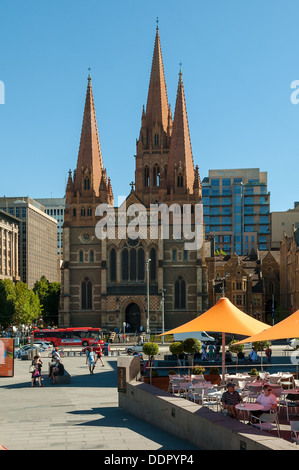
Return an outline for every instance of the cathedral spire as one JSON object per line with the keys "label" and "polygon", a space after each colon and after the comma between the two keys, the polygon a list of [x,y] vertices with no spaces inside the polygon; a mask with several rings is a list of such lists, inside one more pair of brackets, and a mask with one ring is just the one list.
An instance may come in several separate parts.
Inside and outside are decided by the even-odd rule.
{"label": "cathedral spire", "polygon": [[95,109],[92,89],[91,78],[89,73],[83,120],[80,144],[79,149],[75,182],[75,191],[86,189],[94,190],[97,196],[99,193],[99,188],[101,180],[103,168],[103,164]]}
{"label": "cathedral spire", "polygon": [[145,127],[151,131],[155,121],[159,124],[164,132],[167,133],[169,108],[164,70],[158,25],[157,24],[154,50],[152,64],[146,111]]}
{"label": "cathedral spire", "polygon": [[167,179],[168,187],[174,189],[178,188],[183,188],[191,193],[193,192],[194,176],[194,166],[188,120],[185,98],[183,82],[181,68],[180,70],[174,118],[172,132],[171,144],[169,154],[169,162],[167,174]]}

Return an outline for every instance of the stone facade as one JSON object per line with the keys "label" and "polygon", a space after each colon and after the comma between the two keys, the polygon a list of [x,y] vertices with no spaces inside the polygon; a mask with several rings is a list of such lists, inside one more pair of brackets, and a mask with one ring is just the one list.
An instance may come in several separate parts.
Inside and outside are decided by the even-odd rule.
{"label": "stone facade", "polygon": [[[122,328],[124,323],[129,324],[131,331],[145,330],[147,319],[147,287],[149,290],[149,322],[151,331],[162,330],[162,289],[165,293],[165,328],[169,329],[192,319],[208,308],[207,276],[204,236],[194,250],[186,249],[185,239],[178,237],[177,218],[190,208],[191,229],[195,230],[196,207],[201,204],[201,185],[198,168],[194,166],[188,122],[183,83],[181,71],[179,77],[174,120],[168,102],[159,34],[157,27],[146,110],[143,108],[140,134],[137,140],[135,182],[131,184],[131,192],[121,207],[114,207],[112,185],[103,164],[90,76],[88,83],[77,167],[74,173],[70,171],[66,191],[66,200],[64,224],[64,253],[62,271],[62,283],[59,322],[60,326],[100,326],[107,329]],[[152,219],[151,204],[173,206],[169,219],[169,237],[162,237],[161,213],[157,220],[157,232],[153,235],[148,224]],[[115,234],[104,239],[98,236],[97,228],[103,221],[115,218],[116,224]],[[140,205],[146,210],[140,218],[139,235],[137,239],[128,231],[134,217],[134,209]],[[107,212],[99,213],[97,207],[106,203]]]}
{"label": "stone facade", "polygon": [[0,211],[0,279],[9,279],[15,282],[20,281],[19,270],[19,228],[20,220],[13,216],[1,210]]}
{"label": "stone facade", "polygon": [[292,313],[299,309],[299,235],[298,230],[293,226],[291,236],[287,236],[285,232],[280,246],[280,285],[281,305],[291,313]]}

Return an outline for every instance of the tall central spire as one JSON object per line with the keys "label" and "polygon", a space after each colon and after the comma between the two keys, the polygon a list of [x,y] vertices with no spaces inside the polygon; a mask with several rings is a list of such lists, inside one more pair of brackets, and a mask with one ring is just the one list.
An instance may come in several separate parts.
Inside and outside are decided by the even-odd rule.
{"label": "tall central spire", "polygon": [[155,121],[162,126],[163,131],[167,133],[169,109],[166,85],[162,56],[158,25],[157,27],[154,50],[148,95],[145,120],[145,128],[151,129]]}
{"label": "tall central spire", "polygon": [[98,195],[103,169],[103,165],[100,142],[99,138],[97,122],[94,102],[90,74],[88,77],[88,82],[83,119],[80,144],[79,149],[75,182],[75,190],[81,190],[84,186],[84,173],[89,175],[91,185],[90,189],[94,190],[96,195]]}

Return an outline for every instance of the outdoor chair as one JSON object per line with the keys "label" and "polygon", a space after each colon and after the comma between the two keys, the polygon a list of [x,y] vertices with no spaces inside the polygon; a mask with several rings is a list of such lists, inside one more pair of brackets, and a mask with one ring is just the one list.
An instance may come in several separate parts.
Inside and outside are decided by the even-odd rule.
{"label": "outdoor chair", "polygon": [[180,387],[180,396],[184,398],[187,398],[189,392],[188,392],[191,385],[191,383],[189,382],[181,382],[180,385],[181,389]]}
{"label": "outdoor chair", "polygon": [[[296,414],[296,410],[299,406],[299,401],[296,401],[285,398],[284,403],[286,408],[287,420],[290,421],[289,416],[290,418],[290,415]],[[294,408],[294,413],[292,413],[292,408],[293,410]],[[291,412],[289,412],[289,408],[290,410]]]}
{"label": "outdoor chair", "polygon": [[196,384],[203,383],[205,380],[203,375],[198,375],[200,376],[193,376],[193,379],[191,375],[192,380],[192,384],[194,385]]}
{"label": "outdoor chair", "polygon": [[247,396],[247,400],[248,402],[253,401],[255,401],[257,397],[258,397],[262,390],[262,386],[254,386],[248,385]]}
{"label": "outdoor chair", "polygon": [[290,421],[291,431],[291,436],[290,440],[293,442],[296,442],[297,446],[299,443],[299,421]]}
{"label": "outdoor chair", "polygon": [[268,378],[269,374],[268,372],[259,372],[260,381],[261,380],[266,380]]}
{"label": "outdoor chair", "polygon": [[173,379],[171,383],[171,387],[170,389],[171,393],[175,394],[177,392],[179,393],[181,389],[181,383],[184,381],[181,379]]}
{"label": "outdoor chair", "polygon": [[193,400],[194,403],[198,400],[199,403],[201,403],[203,395],[205,391],[205,389],[201,388],[195,388],[191,391],[189,392],[189,396],[191,400]]}
{"label": "outdoor chair", "polygon": [[207,391],[205,388],[204,393],[202,396],[202,405],[212,409],[216,408],[216,411],[218,411],[221,405],[220,401],[221,399],[221,394],[218,392]]}
{"label": "outdoor chair", "polygon": [[289,389],[294,387],[294,378],[292,377],[285,379],[282,377],[280,381],[280,385],[283,387],[287,387],[285,388]]}
{"label": "outdoor chair", "polygon": [[299,388],[299,380],[298,379],[294,379],[294,384],[295,388]]}
{"label": "outdoor chair", "polygon": [[280,437],[280,429],[277,411],[275,411],[268,413],[264,413],[258,417],[254,418],[258,421],[256,422],[251,422],[252,426],[264,431],[270,431],[276,429],[278,434],[278,437]]}
{"label": "outdoor chair", "polygon": [[276,387],[272,388],[272,394],[276,396],[277,402],[277,406],[279,411],[283,403],[281,396],[282,398],[282,393],[283,389],[281,387],[279,388],[274,388]]}

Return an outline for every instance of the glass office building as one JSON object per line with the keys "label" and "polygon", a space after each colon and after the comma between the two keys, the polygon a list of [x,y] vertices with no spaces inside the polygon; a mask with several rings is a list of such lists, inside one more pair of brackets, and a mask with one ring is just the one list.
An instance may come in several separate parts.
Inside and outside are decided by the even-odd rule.
{"label": "glass office building", "polygon": [[253,248],[257,250],[270,250],[270,194],[267,189],[267,172],[262,172],[258,169],[225,169],[223,170],[209,170],[209,177],[203,178],[202,185],[203,207],[206,234],[212,234],[215,238],[215,251],[222,250],[226,253],[236,253],[240,255],[249,254]]}

